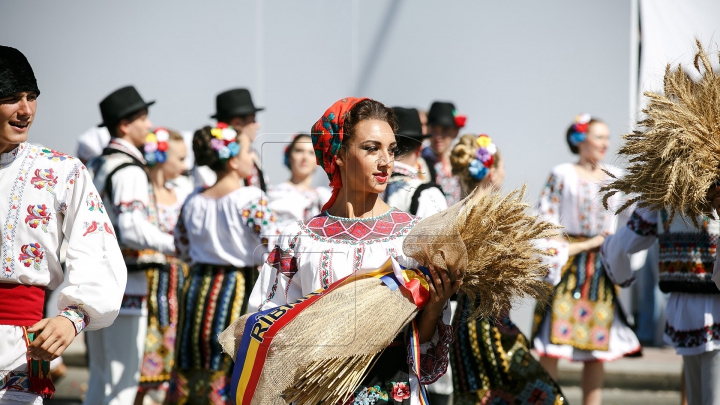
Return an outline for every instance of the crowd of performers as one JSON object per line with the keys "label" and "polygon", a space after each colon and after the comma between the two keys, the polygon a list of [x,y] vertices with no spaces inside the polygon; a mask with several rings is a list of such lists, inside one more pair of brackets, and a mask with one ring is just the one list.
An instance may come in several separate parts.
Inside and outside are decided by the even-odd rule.
{"label": "crowd of performers", "polygon": [[[31,66],[19,50],[0,46],[0,161],[2,261],[0,284],[0,404],[39,404],[54,392],[49,369],[79,332],[86,331],[90,377],[85,404],[141,404],[147,391],[164,391],[166,404],[231,404],[232,358],[223,352],[216,336],[242,315],[293,302],[361,269],[380,267],[390,257],[408,268],[415,264],[402,250],[403,239],[421,219],[449,208],[474,190],[481,195],[500,190],[505,174],[504,160],[493,138],[483,134],[459,135],[466,121],[449,102],[434,102],[427,114],[411,108],[390,108],[372,99],[348,98],[334,103],[306,134],[295,135],[280,157],[291,174],[289,181],[270,186],[252,146],[258,127],[255,107],[247,89],[233,89],[217,95],[216,123],[196,130],[192,139],[194,181],[187,178],[187,146],[178,132],[150,123],[150,106],[132,86],[117,89],[100,102],[101,124],[111,134],[98,157],[80,149],[84,161],[27,141],[40,93]],[[670,220],[664,210],[637,209],[625,218],[614,213],[628,198],[616,193],[603,208],[600,190],[608,175],[622,176],[621,169],[602,164],[609,145],[609,128],[602,120],[581,113],[567,130],[565,141],[579,160],[553,167],[536,209],[542,218],[564,227],[564,237],[545,241],[551,270],[545,279],[555,287],[549,306],[537,306],[532,337],[523,335],[505,313],[468,321],[473,303],[443,269],[431,269],[427,278],[431,299],[416,318],[420,344],[419,373],[409,365],[407,339],[402,333],[381,355],[347,404],[420,404],[424,385],[433,404],[566,403],[557,381],[558,358],[583,363],[583,404],[600,404],[604,362],[641,354],[641,347],[617,298],[619,287],[628,287],[634,279],[629,256],[660,241],[660,289],[670,293],[665,339],[683,356],[688,402],[694,404],[720,404],[719,324],[720,292],[711,278],[720,223],[714,216],[698,217],[699,228],[680,216]],[[43,316],[44,294],[64,282],[55,313]],[[328,175],[329,187],[311,187],[317,163]],[[59,256],[65,240],[64,264]],[[541,359],[530,355],[533,346]]]}

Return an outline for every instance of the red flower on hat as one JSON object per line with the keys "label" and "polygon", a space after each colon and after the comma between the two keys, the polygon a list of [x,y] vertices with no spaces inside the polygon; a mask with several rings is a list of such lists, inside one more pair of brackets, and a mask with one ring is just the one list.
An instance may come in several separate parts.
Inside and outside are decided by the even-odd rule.
{"label": "red flower on hat", "polygon": [[467,117],[464,115],[455,115],[454,118],[455,124],[458,128],[462,128],[465,126]]}

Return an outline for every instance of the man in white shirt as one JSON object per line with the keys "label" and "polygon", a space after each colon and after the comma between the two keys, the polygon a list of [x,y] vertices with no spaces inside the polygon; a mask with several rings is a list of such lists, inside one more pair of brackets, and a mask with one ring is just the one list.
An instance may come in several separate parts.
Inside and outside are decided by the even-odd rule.
{"label": "man in white shirt", "polygon": [[[2,240],[0,279],[0,405],[17,405],[42,404],[43,400],[52,396],[54,388],[48,376],[50,361],[58,358],[81,330],[100,329],[112,324],[117,315],[126,281],[126,271],[118,244],[91,178],[83,164],[77,159],[59,152],[28,143],[28,132],[34,120],[39,92],[33,71],[24,55],[16,49],[0,45],[0,187],[3,191],[0,195],[0,236]],[[59,257],[60,246],[65,238],[68,242],[66,261],[68,284],[60,290],[58,298],[58,316],[43,319],[43,305],[46,289],[55,289],[63,282],[64,276]]]}
{"label": "man in white shirt", "polygon": [[424,176],[427,180],[422,180],[421,177],[427,169],[427,165],[423,165],[421,161],[422,140],[430,136],[423,135],[418,110],[411,108],[393,107],[398,125],[398,130],[396,134],[397,148],[394,169],[387,188],[383,197],[384,201],[390,205],[416,216],[425,217],[432,215],[447,208],[447,203],[440,187],[431,179],[435,176]]}
{"label": "man in white shirt", "polygon": [[101,101],[100,108],[103,121],[101,125],[107,127],[112,138],[102,155],[90,162],[89,167],[94,173],[94,182],[100,193],[123,251],[123,258],[128,270],[128,281],[118,318],[113,327],[87,335],[90,376],[85,401],[88,405],[102,404],[117,405],[133,404],[138,387],[147,326],[147,309],[146,305],[147,281],[144,270],[165,262],[165,254],[173,254],[175,249],[173,236],[161,231],[148,214],[154,210],[149,181],[144,168],[146,162],[141,151],[152,124],[148,118],[148,107],[155,102],[145,102],[133,86],[126,86],[115,91]]}

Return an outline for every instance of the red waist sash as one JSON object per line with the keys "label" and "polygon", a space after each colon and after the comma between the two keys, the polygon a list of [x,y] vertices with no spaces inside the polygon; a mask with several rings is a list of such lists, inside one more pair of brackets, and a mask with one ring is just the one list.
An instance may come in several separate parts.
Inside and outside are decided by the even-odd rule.
{"label": "red waist sash", "polygon": [[0,283],[0,325],[22,326],[29,327],[40,321],[43,317],[44,307],[45,288],[38,286],[4,283]]}

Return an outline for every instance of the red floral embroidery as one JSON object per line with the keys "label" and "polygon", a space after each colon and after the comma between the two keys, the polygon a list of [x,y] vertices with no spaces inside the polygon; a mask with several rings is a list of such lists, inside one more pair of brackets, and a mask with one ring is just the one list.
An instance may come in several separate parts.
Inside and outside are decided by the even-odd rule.
{"label": "red floral embroidery", "polygon": [[21,253],[19,256],[19,260],[23,263],[25,267],[29,267],[32,265],[36,270],[40,270],[39,264],[42,260],[44,256],[44,248],[38,243],[32,243],[21,246]]}
{"label": "red floral embroidery", "polygon": [[46,204],[39,204],[37,205],[29,205],[27,208],[28,215],[25,219],[25,223],[29,225],[32,229],[37,229],[39,225],[41,229],[46,233],[48,232],[47,228],[48,222],[49,224],[51,214],[48,210]]}
{"label": "red floral embroidery", "polygon": [[54,193],[54,187],[57,183],[57,177],[52,168],[48,169],[36,169],[32,178],[30,182],[36,189],[42,189],[46,187],[49,192]]}
{"label": "red floral embroidery", "polygon": [[410,386],[402,382],[399,382],[394,384],[392,389],[391,394],[394,400],[394,401],[401,402],[406,399],[410,398]]}
{"label": "red floral embroidery", "polygon": [[293,255],[291,250],[285,251],[278,246],[276,246],[270,253],[266,261],[270,265],[289,278],[292,278],[298,270],[297,265],[297,259]]}

